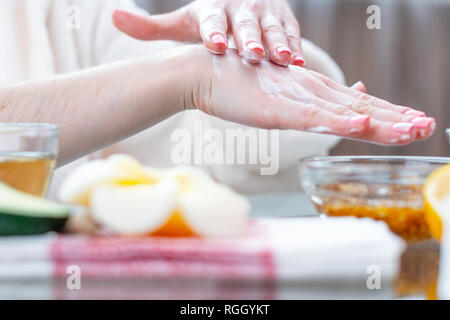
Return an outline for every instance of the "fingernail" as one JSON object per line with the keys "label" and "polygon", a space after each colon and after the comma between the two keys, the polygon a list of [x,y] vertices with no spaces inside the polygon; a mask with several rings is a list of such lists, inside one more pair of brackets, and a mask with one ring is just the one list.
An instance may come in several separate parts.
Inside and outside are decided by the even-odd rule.
{"label": "fingernail", "polygon": [[432,120],[435,120],[431,123],[430,128],[430,135],[434,133],[437,127],[437,125],[435,119]]}
{"label": "fingernail", "polygon": [[282,54],[287,54],[291,55],[292,53],[290,49],[290,48],[283,46],[281,46],[276,49],[276,52],[281,55]]}
{"label": "fingernail", "polygon": [[353,85],[352,84],[351,88],[359,88],[364,89],[365,92],[365,88],[366,88],[364,83],[361,81],[359,81],[357,82]]}
{"label": "fingernail", "polygon": [[356,116],[351,118],[350,121],[355,124],[363,124],[367,122],[370,118],[370,116],[368,115],[359,115],[361,116]]}
{"label": "fingernail", "polygon": [[421,117],[425,117],[426,115],[425,113],[420,111],[414,110],[409,110],[404,113],[404,114],[410,116]]}
{"label": "fingernail", "polygon": [[367,92],[365,84],[361,81],[359,81],[355,83],[351,88],[355,90],[359,91],[363,93],[366,93]]}
{"label": "fingernail", "polygon": [[247,44],[247,49],[254,51],[261,52],[259,53],[264,52],[264,48],[258,43],[254,41],[251,42]]}
{"label": "fingernail", "polygon": [[366,129],[367,122],[370,120],[370,116],[366,115],[359,115],[361,116],[357,116],[350,118],[350,121],[353,125],[349,132],[352,134],[360,133]]}
{"label": "fingernail", "polygon": [[418,128],[423,129],[431,127],[432,123],[436,122],[435,121],[435,119],[428,117],[417,117],[411,120],[412,125],[413,124]]}
{"label": "fingernail", "polygon": [[282,60],[287,62],[288,63],[289,63],[291,56],[292,52],[291,52],[290,48],[284,46],[280,46],[275,50],[277,55],[279,55]]}
{"label": "fingernail", "polygon": [[211,41],[216,45],[220,47],[220,49],[225,49],[227,45],[227,41],[225,37],[221,34],[216,34],[211,37]]}
{"label": "fingernail", "polygon": [[295,56],[293,59],[293,65],[299,66],[304,68],[305,67],[305,63],[304,59],[303,59],[299,56]]}
{"label": "fingernail", "polygon": [[244,58],[248,61],[260,61],[264,59],[265,53],[264,48],[258,43],[254,41],[247,43],[245,50],[244,51]]}
{"label": "fingernail", "polygon": [[415,126],[411,123],[398,123],[393,125],[393,129],[397,132],[402,133],[410,133]]}

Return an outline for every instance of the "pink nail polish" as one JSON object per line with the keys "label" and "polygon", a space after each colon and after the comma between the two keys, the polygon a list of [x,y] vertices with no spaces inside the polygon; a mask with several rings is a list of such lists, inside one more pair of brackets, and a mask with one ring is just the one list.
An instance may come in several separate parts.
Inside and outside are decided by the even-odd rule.
{"label": "pink nail polish", "polygon": [[426,115],[425,113],[420,111],[414,110],[409,110],[404,113],[404,114],[408,116],[423,117],[427,116]]}
{"label": "pink nail polish", "polygon": [[411,120],[412,125],[413,124],[418,128],[423,129],[431,127],[432,123],[436,122],[435,121],[433,118],[425,117],[417,117]]}
{"label": "pink nail polish", "polygon": [[410,133],[413,128],[415,128],[415,126],[411,123],[398,123],[393,125],[393,129],[397,132],[402,133]]}
{"label": "pink nail polish", "polygon": [[293,65],[300,66],[298,67],[303,67],[304,69],[305,65],[305,61],[301,58],[297,56],[295,57],[294,57],[293,61]]}
{"label": "pink nail polish", "polygon": [[290,48],[283,46],[281,46],[276,49],[276,53],[278,53],[280,55],[291,55],[292,53],[290,49]]}
{"label": "pink nail polish", "polygon": [[363,124],[367,122],[370,118],[370,116],[368,115],[359,115],[361,116],[357,116],[350,118],[350,121],[355,124]]}
{"label": "pink nail polish", "polygon": [[254,41],[250,42],[246,45],[247,49],[254,51],[260,52],[264,52],[264,48],[258,43]]}
{"label": "pink nail polish", "polygon": [[258,43],[254,41],[252,41],[247,44],[244,51],[243,52],[244,59],[250,62],[258,62],[265,58],[265,51],[263,47]]}
{"label": "pink nail polish", "polygon": [[216,34],[211,37],[211,41],[217,46],[219,50],[225,50],[227,46],[227,41],[225,37],[221,34]]}

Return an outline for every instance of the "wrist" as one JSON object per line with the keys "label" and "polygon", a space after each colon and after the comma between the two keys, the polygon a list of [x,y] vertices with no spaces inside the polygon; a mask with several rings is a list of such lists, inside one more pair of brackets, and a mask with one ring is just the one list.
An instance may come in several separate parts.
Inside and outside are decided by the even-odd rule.
{"label": "wrist", "polygon": [[197,109],[198,99],[199,92],[206,90],[205,88],[210,85],[211,74],[213,69],[212,64],[212,59],[213,55],[202,45],[186,45],[175,48],[175,51],[170,53],[170,58],[168,59],[168,63],[175,67],[176,73],[174,74],[179,101],[176,105],[175,112]]}

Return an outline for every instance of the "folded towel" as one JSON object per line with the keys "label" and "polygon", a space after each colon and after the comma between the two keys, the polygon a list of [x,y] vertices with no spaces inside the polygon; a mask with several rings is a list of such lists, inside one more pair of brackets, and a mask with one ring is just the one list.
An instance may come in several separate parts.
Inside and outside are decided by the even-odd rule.
{"label": "folded towel", "polygon": [[232,239],[200,239],[96,237],[47,235],[39,237],[6,238],[0,239],[0,279],[18,279],[59,279],[68,277],[68,267],[79,266],[83,279],[121,279],[125,278],[150,279],[197,279],[274,281],[313,280],[349,280],[360,281],[368,278],[371,266],[379,269],[383,281],[391,281],[398,271],[400,255],[404,247],[404,242],[391,233],[383,223],[366,219],[344,218],[297,218],[295,219],[265,219],[252,221],[245,236]]}

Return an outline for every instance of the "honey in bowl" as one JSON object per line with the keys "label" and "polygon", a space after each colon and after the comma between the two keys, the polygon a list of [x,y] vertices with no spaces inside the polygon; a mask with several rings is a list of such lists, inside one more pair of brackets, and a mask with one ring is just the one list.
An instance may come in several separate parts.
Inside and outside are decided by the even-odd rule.
{"label": "honey in bowl", "polygon": [[[398,235],[408,241],[417,241],[430,239],[431,235],[425,217],[421,196],[422,186],[416,185],[400,186],[402,185],[379,186],[386,193],[403,194],[396,199],[384,199],[370,200],[365,196],[378,187],[373,185],[371,186],[354,183],[337,183],[323,186],[324,189],[331,191],[329,196],[325,196],[321,204],[316,204],[319,211],[324,213],[329,216],[337,217],[344,216],[352,216],[360,218],[371,218],[378,221],[382,221],[386,223],[392,232]],[[346,197],[331,195],[335,192],[348,192]]]}
{"label": "honey in bowl", "polygon": [[361,218],[370,218],[380,221],[384,221],[389,227],[391,231],[408,241],[418,241],[430,239],[431,233],[425,217],[423,194],[423,185],[428,176],[438,168],[450,162],[450,158],[420,157],[407,157],[399,156],[395,157],[375,156],[353,156],[351,157],[320,157],[303,160],[300,164],[299,175],[303,189],[307,194],[320,213],[333,217],[346,216],[353,216]]}
{"label": "honey in bowl", "polygon": [[0,153],[0,181],[10,186],[23,192],[38,196],[44,196],[47,190],[54,167],[56,162],[55,157],[44,153],[36,152],[15,152],[13,153]]}

